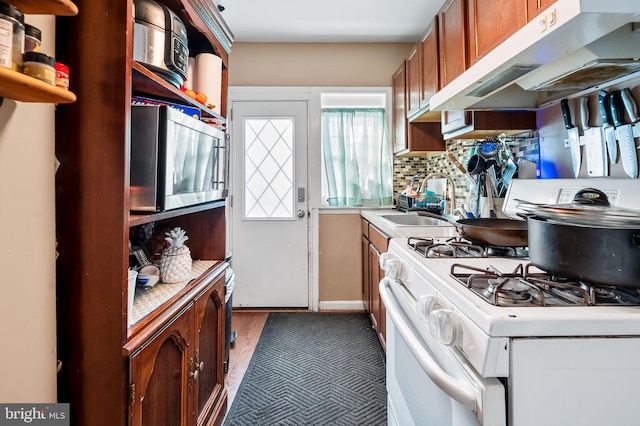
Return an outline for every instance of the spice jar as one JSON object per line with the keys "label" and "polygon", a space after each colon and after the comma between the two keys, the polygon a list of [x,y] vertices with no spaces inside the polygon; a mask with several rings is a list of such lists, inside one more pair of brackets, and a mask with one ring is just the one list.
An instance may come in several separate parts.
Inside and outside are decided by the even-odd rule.
{"label": "spice jar", "polygon": [[19,71],[23,62],[24,30],[24,15],[18,8],[0,1],[0,66]]}
{"label": "spice jar", "polygon": [[56,77],[55,75],[55,85],[66,90],[70,89],[69,88],[69,67],[61,63],[57,62],[55,64]]}
{"label": "spice jar", "polygon": [[25,24],[24,47],[24,52],[38,52],[42,41],[41,32],[38,28],[28,24]]}
{"label": "spice jar", "polygon": [[23,69],[23,73],[30,76],[51,84],[55,85],[55,78],[56,74],[55,69],[55,59],[45,54],[37,52],[28,52],[24,54]]}

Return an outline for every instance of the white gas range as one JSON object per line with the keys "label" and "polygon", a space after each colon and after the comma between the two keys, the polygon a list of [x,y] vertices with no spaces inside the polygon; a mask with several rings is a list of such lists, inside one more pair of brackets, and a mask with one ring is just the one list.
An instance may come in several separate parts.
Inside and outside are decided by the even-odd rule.
{"label": "white gas range", "polygon": [[[424,257],[425,249],[414,250],[417,239],[396,238],[391,240],[388,253],[380,260],[387,276],[380,282],[380,293],[387,310],[387,385],[389,392],[389,424],[408,425],[604,425],[635,425],[640,423],[635,404],[637,386],[640,380],[640,294],[637,289],[612,289],[548,276],[528,262],[526,247],[514,254],[499,252],[499,257],[468,257],[470,250],[462,245],[462,258],[442,257],[438,248],[434,257]],[[572,180],[517,182],[513,193],[507,196],[504,211],[513,215],[516,197],[543,203],[557,203],[559,195],[588,186],[599,187],[623,200],[628,192],[634,199],[640,184],[637,180]],[[431,248],[450,245],[446,238],[434,238],[424,243]]]}

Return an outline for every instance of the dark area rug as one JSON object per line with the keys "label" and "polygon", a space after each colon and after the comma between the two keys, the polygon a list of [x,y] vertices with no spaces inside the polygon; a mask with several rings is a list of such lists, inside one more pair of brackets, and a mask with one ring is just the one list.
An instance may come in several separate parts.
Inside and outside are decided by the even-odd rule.
{"label": "dark area rug", "polygon": [[270,313],[248,368],[224,424],[229,426],[244,425],[368,425],[386,425],[386,391],[384,354],[367,314],[293,313]]}

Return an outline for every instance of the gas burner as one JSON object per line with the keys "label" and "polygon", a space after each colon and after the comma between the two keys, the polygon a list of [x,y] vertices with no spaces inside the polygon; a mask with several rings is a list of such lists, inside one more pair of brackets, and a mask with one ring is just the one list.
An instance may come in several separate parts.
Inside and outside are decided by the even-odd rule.
{"label": "gas burner", "polygon": [[494,299],[494,304],[501,305],[514,305],[527,304],[531,303],[533,296],[529,293],[530,286],[512,277],[500,277],[487,280],[488,285],[483,292],[483,295],[488,299]]}
{"label": "gas burner", "polygon": [[589,297],[593,304],[600,305],[636,304],[640,304],[640,289],[625,288],[612,286],[595,285],[583,282],[580,282],[580,287],[589,294]]}
{"label": "gas burner", "polygon": [[468,257],[473,258],[484,257],[484,248],[466,242],[454,241],[450,241],[439,244],[435,244],[428,248],[425,257],[433,258],[434,257],[448,257],[461,258]]}

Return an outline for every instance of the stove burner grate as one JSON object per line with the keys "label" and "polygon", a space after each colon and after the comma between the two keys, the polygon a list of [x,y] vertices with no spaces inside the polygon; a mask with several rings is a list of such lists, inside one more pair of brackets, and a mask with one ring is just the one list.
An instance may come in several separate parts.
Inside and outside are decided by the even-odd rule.
{"label": "stove burner grate", "polygon": [[431,238],[424,238],[410,237],[407,244],[410,248],[426,258],[473,258],[496,257],[501,257],[524,258],[528,257],[528,251],[526,247],[506,247],[486,245],[477,245],[458,237],[449,238],[443,242],[439,242]]}
{"label": "stove burner grate", "polygon": [[512,272],[504,273],[489,265],[485,269],[457,263],[452,265],[450,273],[452,277],[489,303],[498,306],[592,306],[615,305],[635,306],[640,305],[640,289],[633,289],[591,284],[565,278],[555,277],[544,272],[534,271],[535,266],[529,263],[525,265],[519,264]]}

